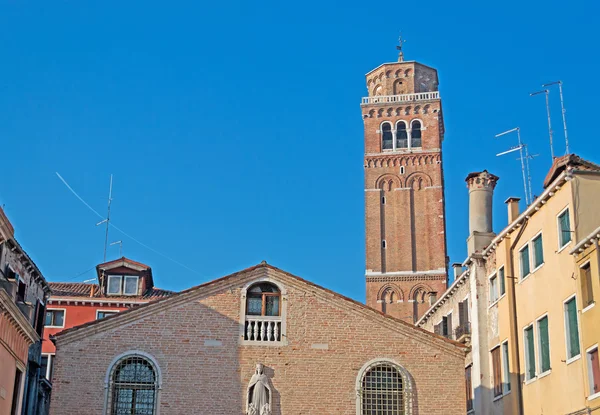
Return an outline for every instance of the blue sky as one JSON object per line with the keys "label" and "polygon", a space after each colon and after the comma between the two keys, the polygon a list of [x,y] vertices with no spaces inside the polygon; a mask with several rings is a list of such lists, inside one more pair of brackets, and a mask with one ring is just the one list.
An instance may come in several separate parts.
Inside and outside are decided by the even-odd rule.
{"label": "blue sky", "polygon": [[[599,71],[597,3],[591,1],[417,2],[233,2],[1,2],[0,17],[0,137],[4,166],[0,189],[0,201],[15,226],[16,236],[50,281],[82,281],[95,275],[89,269],[102,261],[104,228],[94,226],[98,218],[74,197],[54,173],[58,171],[95,210],[105,213],[109,176],[114,173],[113,223],[145,244],[187,266],[182,267],[111,229],[110,241],[123,240],[124,255],[153,266],[157,286],[177,290],[265,261],[363,302],[364,298],[363,126],[359,103],[366,93],[364,74],[379,64],[395,60],[398,31],[406,38],[405,57],[438,68],[446,129],[444,155],[450,261],[462,261],[466,253],[468,197],[463,178],[470,172],[485,168],[501,177],[495,196],[494,228],[499,231],[506,223],[505,198],[523,194],[518,161],[512,156],[497,158],[495,154],[515,144],[516,137],[492,138],[495,134],[518,125],[536,158],[532,162],[533,192],[539,194],[550,160],[544,98],[527,96],[544,82],[563,80],[571,150],[598,163],[595,114]],[[565,153],[557,89],[551,91],[556,153]],[[118,257],[118,246],[109,247],[109,260]]]}

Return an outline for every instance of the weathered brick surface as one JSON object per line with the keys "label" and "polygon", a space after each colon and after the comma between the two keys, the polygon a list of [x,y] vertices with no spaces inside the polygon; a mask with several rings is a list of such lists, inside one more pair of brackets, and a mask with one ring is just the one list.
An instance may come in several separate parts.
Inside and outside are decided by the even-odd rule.
{"label": "weathered brick surface", "polygon": [[[365,132],[365,195],[367,304],[395,316],[412,322],[428,308],[430,292],[440,294],[446,290],[446,269],[447,265],[445,231],[443,177],[441,149],[443,132],[443,124],[440,100],[419,98],[419,101],[404,103],[373,103],[362,106]],[[438,90],[437,71],[414,62],[384,64],[367,75],[367,88],[371,97],[379,95],[394,95],[419,92],[434,92]],[[422,123],[422,146],[417,148],[388,151],[382,149],[382,124],[389,122],[394,127],[402,119],[409,128],[415,119]],[[387,303],[384,297],[386,288],[393,291],[397,300]],[[373,280],[368,274],[381,273],[382,277]],[[411,274],[399,278],[398,273]]]}
{"label": "weathered brick surface", "polygon": [[[128,350],[140,350],[155,356],[162,373],[162,388],[160,392],[160,414],[196,414],[227,415],[244,413],[247,384],[257,362],[263,363],[273,386],[274,414],[296,415],[301,414],[356,414],[356,379],[361,366],[375,358],[392,358],[413,376],[419,414],[463,414],[465,410],[464,379],[464,350],[454,344],[374,311],[269,266],[260,266],[158,303],[136,309],[58,337],[56,370],[53,385],[52,415],[102,414],[106,373],[113,358]],[[287,288],[287,345],[279,347],[269,346],[243,346],[239,344],[240,290],[246,283],[267,274]],[[220,340],[223,346],[205,347],[205,340]],[[315,344],[327,344],[327,349],[314,349]]]}

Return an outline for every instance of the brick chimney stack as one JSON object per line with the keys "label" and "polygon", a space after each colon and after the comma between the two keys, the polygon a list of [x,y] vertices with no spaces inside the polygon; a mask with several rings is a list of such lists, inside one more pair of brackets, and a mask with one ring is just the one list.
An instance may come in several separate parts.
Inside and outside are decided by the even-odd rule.
{"label": "brick chimney stack", "polygon": [[469,227],[470,235],[467,241],[469,256],[482,250],[489,244],[495,235],[492,229],[492,207],[493,193],[496,183],[500,178],[484,170],[483,172],[477,172],[471,173],[467,176],[466,180],[469,191]]}

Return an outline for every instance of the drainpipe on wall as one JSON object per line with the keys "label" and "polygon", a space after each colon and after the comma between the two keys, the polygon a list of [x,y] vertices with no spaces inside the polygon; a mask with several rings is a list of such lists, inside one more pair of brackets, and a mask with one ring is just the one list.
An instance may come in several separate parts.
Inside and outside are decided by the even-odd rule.
{"label": "drainpipe on wall", "polygon": [[514,250],[522,235],[528,223],[528,219],[526,218],[520,228],[515,240],[511,243],[509,252],[510,268],[510,273],[513,284],[512,285],[512,310],[514,317],[511,322],[515,334],[514,339],[515,358],[517,366],[515,369],[518,377],[518,403],[519,407],[518,410],[520,415],[524,415],[524,409],[522,393],[522,387],[523,383],[521,375],[520,355],[519,348],[519,342],[518,338],[519,334],[519,329],[517,315],[516,284],[517,278],[515,275],[515,270],[513,258]]}

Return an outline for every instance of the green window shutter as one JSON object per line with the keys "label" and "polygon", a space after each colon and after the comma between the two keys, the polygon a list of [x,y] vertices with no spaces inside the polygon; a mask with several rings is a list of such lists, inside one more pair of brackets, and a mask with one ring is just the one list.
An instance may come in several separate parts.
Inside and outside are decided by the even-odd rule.
{"label": "green window shutter", "polygon": [[561,246],[563,246],[570,241],[571,241],[570,222],[569,210],[567,210],[560,216],[561,240]]}
{"label": "green window shutter", "polygon": [[569,346],[568,357],[571,358],[580,354],[579,339],[578,329],[577,314],[576,304],[575,297],[567,303],[567,314],[569,330],[568,337],[569,335]]}
{"label": "green window shutter", "polygon": [[546,317],[538,322],[538,326],[540,346],[541,360],[541,371],[542,373],[550,370],[550,353],[549,346],[548,323],[548,318]]}
{"label": "green window shutter", "polygon": [[533,244],[534,246],[535,263],[535,267],[537,267],[541,265],[544,261],[543,254],[543,245],[542,234],[535,239]]}
{"label": "green window shutter", "polygon": [[505,294],[505,281],[504,268],[500,268],[498,275],[500,286],[500,294],[501,296]]}
{"label": "green window shutter", "polygon": [[521,278],[523,278],[527,276],[530,272],[529,250],[529,246],[528,245],[520,252],[521,256],[521,261],[520,259],[521,267]]}
{"label": "green window shutter", "polygon": [[531,379],[535,377],[535,347],[534,342],[533,327],[530,327],[525,330],[525,335],[527,346],[526,344],[528,354],[527,363],[527,379]]}

